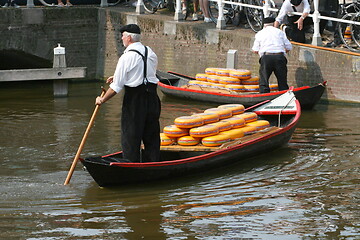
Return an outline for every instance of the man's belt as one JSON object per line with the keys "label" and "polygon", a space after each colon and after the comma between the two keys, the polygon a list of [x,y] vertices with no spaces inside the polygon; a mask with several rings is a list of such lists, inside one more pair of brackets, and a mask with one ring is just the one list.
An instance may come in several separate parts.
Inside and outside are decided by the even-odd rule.
{"label": "man's belt", "polygon": [[284,55],[284,52],[278,52],[274,53],[268,52],[264,52],[264,55]]}

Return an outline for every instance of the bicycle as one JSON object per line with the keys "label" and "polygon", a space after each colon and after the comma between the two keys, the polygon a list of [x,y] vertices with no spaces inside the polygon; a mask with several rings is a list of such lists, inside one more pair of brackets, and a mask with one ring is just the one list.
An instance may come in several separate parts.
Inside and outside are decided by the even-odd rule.
{"label": "bicycle", "polygon": [[174,11],[176,8],[176,0],[143,0],[144,8],[148,13],[154,14],[157,10],[166,8],[170,11],[174,12]]}
{"label": "bicycle", "polygon": [[[338,22],[337,25],[337,32],[338,36],[342,42],[350,51],[359,52],[358,48],[360,47],[360,26],[355,24],[349,23]],[[344,0],[342,4],[340,5],[339,9],[339,17],[340,15],[342,20],[348,20],[358,22],[360,21],[360,1],[354,1],[351,3],[346,3],[345,0]]]}
{"label": "bicycle", "polygon": [[[234,4],[230,4],[226,3],[223,8],[223,12],[226,25],[227,24],[239,25],[241,16],[245,15],[246,21],[251,29],[255,32],[260,31],[263,27],[263,23],[264,15],[263,10],[258,8],[244,7],[240,5]],[[209,11],[211,20],[215,23],[217,23],[218,15],[219,17],[218,5],[216,1],[209,1]],[[237,3],[244,3],[261,7],[266,3],[262,0],[232,0],[232,2]],[[275,8],[275,1],[271,0],[270,5],[271,8]],[[270,16],[274,16],[277,15],[273,12],[271,12]]]}

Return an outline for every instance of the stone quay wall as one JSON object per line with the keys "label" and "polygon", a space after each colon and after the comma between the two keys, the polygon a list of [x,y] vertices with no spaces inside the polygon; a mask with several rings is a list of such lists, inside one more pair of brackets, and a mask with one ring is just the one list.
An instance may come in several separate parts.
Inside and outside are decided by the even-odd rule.
{"label": "stone quay wall", "polygon": [[[258,61],[259,57],[250,51],[254,39],[255,33],[247,29],[235,28],[230,27],[225,30],[216,30],[215,25],[201,22],[183,21],[174,21],[172,15],[162,13],[137,15],[134,8],[112,7],[106,8],[88,7],[59,8],[40,8],[0,9],[0,49],[16,49],[46,59],[53,60],[53,49],[59,43],[66,48],[67,67],[87,67],[87,78],[104,79],[113,74],[119,57],[125,49],[122,45],[119,29],[123,24],[136,23],[142,28],[142,40],[144,44],[149,46],[157,53],[159,61],[158,69],[164,71],[173,71],[192,76],[198,73],[202,73],[208,67],[226,67],[226,59],[228,50],[233,49],[238,51],[237,67],[251,70],[254,75],[258,74],[259,65]],[[348,102],[360,102],[360,55],[353,55],[315,48],[309,45],[304,46],[293,44],[294,49],[288,54],[288,83],[293,86],[314,85],[327,80],[327,88],[322,100]],[[277,82],[273,75],[271,82]]]}
{"label": "stone quay wall", "polygon": [[[133,12],[125,12],[111,8],[100,10],[102,20],[100,29],[104,29],[102,40],[99,44],[102,50],[99,54],[104,61],[104,69],[98,68],[98,76],[102,74],[106,76],[112,75],[116,65],[117,59],[123,49],[118,29],[124,24],[135,23],[139,25],[143,31],[142,36],[143,43],[149,46],[157,53],[159,60],[158,70],[171,71],[193,76],[197,73],[203,73],[206,67],[226,67],[226,59],[228,50],[233,49],[238,51],[237,67],[251,70],[254,75],[258,75],[259,65],[258,61],[259,56],[250,51],[254,40],[255,33],[246,29],[217,30],[213,24],[207,24],[200,22],[183,21],[179,22],[174,21],[172,16],[154,15],[138,15]],[[360,56],[353,55],[316,48],[309,45],[305,46],[293,44],[293,49],[288,55],[288,83],[293,86],[314,85],[327,81],[327,88],[322,98],[323,101],[360,102]],[[270,81],[276,83],[276,79],[273,75]]]}

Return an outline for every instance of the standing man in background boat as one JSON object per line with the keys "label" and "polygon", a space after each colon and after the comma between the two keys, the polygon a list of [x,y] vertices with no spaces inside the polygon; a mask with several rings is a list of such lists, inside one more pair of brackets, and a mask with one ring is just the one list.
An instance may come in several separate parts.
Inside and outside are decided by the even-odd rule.
{"label": "standing man in background boat", "polygon": [[[143,45],[140,41],[141,31],[138,25],[134,24],[129,24],[120,28],[123,43],[126,48],[123,54],[119,59],[114,75],[108,78],[106,82],[111,84],[104,97],[96,97],[96,104],[101,105],[118,93],[124,88],[125,90],[122,107],[121,128],[121,138],[123,154],[123,158],[135,162],[142,162],[159,161],[160,157],[160,125],[159,121],[161,108],[160,100],[157,94],[157,86],[158,80],[156,76],[157,62],[158,64],[157,56],[150,48]],[[143,141],[144,147],[143,155],[140,154],[141,141]]]}
{"label": "standing man in background boat", "polygon": [[269,79],[273,71],[277,79],[279,91],[288,89],[287,78],[287,60],[285,54],[291,50],[292,46],[290,42],[287,38],[284,32],[274,26],[275,19],[273,17],[269,17],[264,19],[264,28],[255,35],[255,39],[252,50],[255,53],[261,55],[259,60],[260,66],[259,72],[260,78],[259,85],[260,93],[270,93],[269,83]]}

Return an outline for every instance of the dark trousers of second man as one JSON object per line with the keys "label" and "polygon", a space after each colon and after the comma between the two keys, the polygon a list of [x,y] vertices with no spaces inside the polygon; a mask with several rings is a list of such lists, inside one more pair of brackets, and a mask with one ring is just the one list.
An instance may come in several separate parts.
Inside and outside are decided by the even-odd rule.
{"label": "dark trousers of second man", "polygon": [[[157,85],[149,83],[146,85],[143,84],[138,87],[125,87],[125,92],[123,100],[121,126],[123,157],[133,162],[150,162],[159,161],[160,157],[160,127],[159,120],[161,108],[161,103],[156,91]],[[140,151],[141,141],[143,141],[144,147],[143,156],[140,155]]]}
{"label": "dark trousers of second man", "polygon": [[259,87],[260,93],[268,93],[270,92],[269,83],[269,79],[273,71],[277,79],[279,91],[283,90],[287,90],[289,88],[287,82],[287,60],[284,54],[277,54],[275,55],[264,55],[259,59],[260,67],[259,72],[260,78]]}

